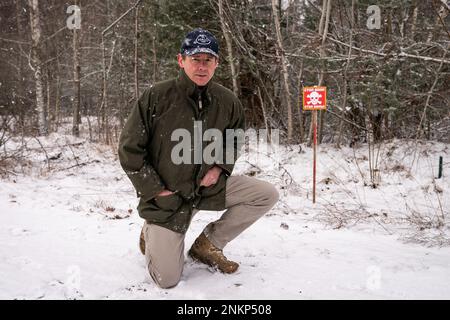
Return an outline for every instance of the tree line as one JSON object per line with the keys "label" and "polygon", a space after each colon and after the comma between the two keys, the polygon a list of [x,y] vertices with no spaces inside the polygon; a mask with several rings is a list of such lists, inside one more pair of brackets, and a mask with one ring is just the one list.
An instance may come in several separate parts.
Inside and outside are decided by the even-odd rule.
{"label": "tree line", "polygon": [[395,138],[431,139],[449,141],[450,111],[449,105],[450,36],[448,3],[443,0],[213,0],[206,1],[194,0],[74,0],[69,2],[58,0],[3,0],[0,4],[1,43],[0,60],[0,140],[9,135],[45,135],[55,131],[64,123],[70,122],[73,135],[80,136],[80,124],[88,127],[90,140],[111,143],[116,141],[131,106],[142,91],[155,82],[176,76],[179,68],[176,59],[184,35],[193,28],[202,27],[214,33],[220,42],[220,63],[215,80],[233,90],[244,104],[248,127],[280,130],[282,141],[286,143],[311,143],[311,114],[302,110],[301,95],[303,86],[324,85],[328,90],[328,109],[319,113],[319,141],[338,145]]}

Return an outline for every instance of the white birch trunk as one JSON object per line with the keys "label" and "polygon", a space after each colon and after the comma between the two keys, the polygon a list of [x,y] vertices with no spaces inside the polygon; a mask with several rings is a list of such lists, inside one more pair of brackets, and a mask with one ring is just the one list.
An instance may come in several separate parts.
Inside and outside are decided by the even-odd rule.
{"label": "white birch trunk", "polygon": [[42,33],[40,25],[39,8],[39,4],[38,0],[29,0],[28,2],[30,9],[30,22],[31,26],[32,46],[32,59],[34,66],[34,71],[36,94],[36,109],[38,113],[38,129],[40,135],[44,135],[48,133],[48,129],[45,106],[44,99],[44,89],[42,72],[42,68],[41,66],[42,62],[40,52],[40,42]]}
{"label": "white birch trunk", "polygon": [[292,130],[293,132],[292,123],[292,110],[290,90],[288,77],[287,61],[285,56],[281,33],[280,22],[278,14],[277,4],[277,0],[272,0],[272,7],[274,19],[274,22],[276,30],[277,39],[279,50],[279,54],[281,62],[285,93],[287,105],[288,117],[288,143],[292,143]]}
{"label": "white birch trunk", "polygon": [[[79,32],[81,31],[74,28],[73,31],[73,56],[74,78],[74,95],[75,95],[73,103],[73,113],[72,134],[78,137],[80,132],[79,133],[80,115],[80,99],[81,95],[80,78],[80,73],[79,38]],[[78,4],[76,0],[74,4]]]}

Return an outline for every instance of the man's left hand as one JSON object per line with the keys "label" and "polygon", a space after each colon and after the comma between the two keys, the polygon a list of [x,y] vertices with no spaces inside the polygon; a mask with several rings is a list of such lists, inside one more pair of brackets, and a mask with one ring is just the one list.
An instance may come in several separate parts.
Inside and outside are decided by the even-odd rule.
{"label": "man's left hand", "polygon": [[217,166],[213,166],[215,167],[210,168],[201,181],[200,186],[203,186],[208,187],[212,185],[216,184],[223,169]]}

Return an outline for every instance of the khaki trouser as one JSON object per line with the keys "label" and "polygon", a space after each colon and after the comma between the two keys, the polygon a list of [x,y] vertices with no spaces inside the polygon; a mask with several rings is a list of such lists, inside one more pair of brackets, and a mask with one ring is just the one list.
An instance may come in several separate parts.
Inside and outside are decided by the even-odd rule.
{"label": "khaki trouser", "polygon": [[[208,238],[216,247],[223,249],[227,243],[231,241],[272,208],[279,199],[279,194],[275,187],[270,183],[246,176],[231,176],[227,179],[226,192],[226,199],[225,204],[227,209],[219,219],[207,225],[203,232],[207,234]],[[156,225],[144,223],[144,234],[146,247],[145,250],[145,255],[149,273],[158,286],[162,288],[169,288],[175,286],[179,281],[183,270],[184,260],[184,235]]]}

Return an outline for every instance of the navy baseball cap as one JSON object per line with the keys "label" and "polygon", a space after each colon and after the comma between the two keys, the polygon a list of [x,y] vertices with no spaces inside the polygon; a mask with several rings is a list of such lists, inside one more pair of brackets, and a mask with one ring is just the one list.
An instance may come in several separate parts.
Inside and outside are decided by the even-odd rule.
{"label": "navy baseball cap", "polygon": [[182,43],[180,51],[180,54],[190,56],[199,53],[207,53],[218,57],[219,48],[217,40],[212,33],[206,30],[198,28],[188,33]]}

